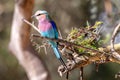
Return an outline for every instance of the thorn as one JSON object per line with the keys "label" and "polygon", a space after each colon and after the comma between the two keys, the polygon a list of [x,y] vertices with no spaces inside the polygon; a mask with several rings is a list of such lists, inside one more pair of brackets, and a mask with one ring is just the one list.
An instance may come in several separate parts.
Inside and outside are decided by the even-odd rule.
{"label": "thorn", "polygon": [[66,47],[65,45],[64,47],[61,51],[62,55],[66,54],[65,53]]}
{"label": "thorn", "polygon": [[83,67],[80,67],[80,80],[83,80]]}
{"label": "thorn", "polygon": [[70,72],[68,71],[67,70],[66,76],[66,80],[69,80],[69,76]]}
{"label": "thorn", "polygon": [[58,32],[61,40],[62,39],[63,39],[62,35],[60,30],[58,30]]}
{"label": "thorn", "polygon": [[43,46],[44,48],[45,53],[47,56],[47,50],[45,45]]}
{"label": "thorn", "polygon": [[96,67],[96,72],[98,72],[99,64],[97,62]]}

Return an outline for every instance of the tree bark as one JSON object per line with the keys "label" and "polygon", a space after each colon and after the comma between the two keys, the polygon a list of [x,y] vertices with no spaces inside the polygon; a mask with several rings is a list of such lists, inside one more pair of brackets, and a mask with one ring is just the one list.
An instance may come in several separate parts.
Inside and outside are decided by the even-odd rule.
{"label": "tree bark", "polygon": [[22,18],[24,18],[28,20],[29,21],[31,20],[32,10],[33,10],[34,0],[15,0],[15,7],[12,26],[11,32],[11,36],[9,45],[9,49],[18,60],[20,64],[24,69],[29,79],[30,80],[50,80],[49,76],[48,71],[44,65],[42,61],[38,55],[37,54],[32,47],[29,37],[30,37],[30,26],[22,21]]}

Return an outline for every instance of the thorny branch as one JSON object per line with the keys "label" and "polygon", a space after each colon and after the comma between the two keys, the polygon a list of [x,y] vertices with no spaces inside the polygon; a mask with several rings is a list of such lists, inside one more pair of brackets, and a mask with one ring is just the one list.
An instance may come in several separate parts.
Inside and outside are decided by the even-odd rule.
{"label": "thorny branch", "polygon": [[[72,46],[78,47],[79,48],[83,48],[90,51],[94,52],[98,52],[103,53],[97,50],[85,47],[71,42],[65,41],[67,40],[59,39],[50,38],[39,36],[41,35],[33,35],[34,37],[38,37],[45,40],[51,40],[57,42],[63,43],[63,45]],[[39,34],[39,31],[34,24],[32,24],[26,20],[24,19],[22,20],[31,26],[37,31],[38,31]]]}
{"label": "thorny branch", "polygon": [[[65,46],[66,47],[66,51],[70,51],[71,46],[72,47],[74,47],[86,49],[86,50],[91,52],[92,54],[93,55],[84,54],[80,55],[82,54],[78,54],[73,51],[72,52],[71,50],[72,54],[69,54],[67,56],[71,57],[71,55],[72,55],[72,58],[74,59],[68,59],[66,63],[67,67],[68,67],[69,71],[74,70],[72,69],[83,67],[94,62],[98,64],[110,62],[115,62],[120,64],[120,44],[114,44],[114,39],[120,26],[120,24],[118,24],[118,25],[115,29],[113,33],[111,41],[111,45],[104,48],[101,47],[97,50],[85,47],[74,43],[66,41],[67,40],[59,39],[54,39],[43,37],[39,35],[33,35],[33,37],[38,37],[45,40],[51,40],[57,42],[59,42],[59,47],[61,48],[62,46],[62,50]],[[65,73],[67,72],[67,69],[66,71],[62,65],[60,67],[59,65],[58,71],[61,76]],[[27,21],[27,20],[24,19],[22,20],[31,26],[36,30],[39,32],[39,31],[34,25]],[[66,56],[64,57],[68,58]]]}
{"label": "thorny branch", "polygon": [[117,36],[118,30],[120,27],[120,23],[119,23],[114,30],[112,35],[111,44],[111,51],[115,51],[114,46],[114,42],[115,38],[116,34]]}
{"label": "thorny branch", "polygon": [[115,50],[114,43],[115,37],[117,34],[120,27],[120,23],[119,23],[114,30],[112,35],[111,44],[111,48],[112,54],[114,58],[120,60],[120,54],[118,54]]}

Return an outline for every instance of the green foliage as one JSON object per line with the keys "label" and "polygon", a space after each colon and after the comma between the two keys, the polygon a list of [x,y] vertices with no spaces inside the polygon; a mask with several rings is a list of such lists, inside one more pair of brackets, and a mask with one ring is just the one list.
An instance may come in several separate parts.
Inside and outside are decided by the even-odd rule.
{"label": "green foliage", "polygon": [[[94,49],[98,50],[97,49],[103,42],[103,40],[100,40],[100,36],[98,32],[99,30],[97,29],[101,26],[102,22],[99,22],[99,21],[94,24],[96,25],[90,26],[88,24],[88,26],[84,28],[80,28],[78,29],[76,28],[72,29],[72,30],[69,35],[68,34],[67,41],[69,41],[75,43],[88,48]],[[80,48],[76,48],[74,49],[78,52],[76,53],[90,53],[84,49]]]}

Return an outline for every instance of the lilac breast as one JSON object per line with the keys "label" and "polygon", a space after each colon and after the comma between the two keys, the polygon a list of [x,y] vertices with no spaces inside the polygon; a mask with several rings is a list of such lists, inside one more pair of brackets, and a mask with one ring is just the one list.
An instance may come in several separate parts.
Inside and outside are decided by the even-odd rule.
{"label": "lilac breast", "polygon": [[41,32],[45,32],[51,29],[52,28],[51,23],[47,20],[43,20],[45,21],[39,21],[38,28],[40,31]]}

